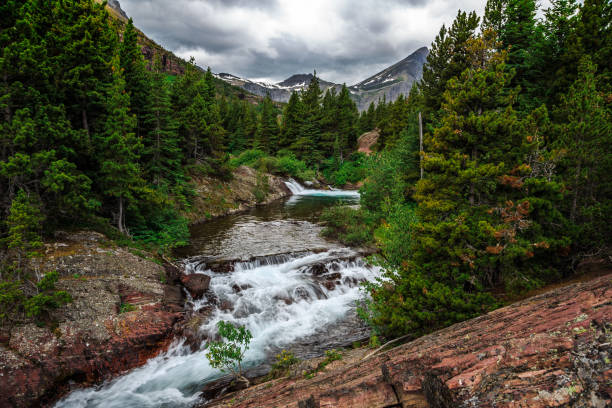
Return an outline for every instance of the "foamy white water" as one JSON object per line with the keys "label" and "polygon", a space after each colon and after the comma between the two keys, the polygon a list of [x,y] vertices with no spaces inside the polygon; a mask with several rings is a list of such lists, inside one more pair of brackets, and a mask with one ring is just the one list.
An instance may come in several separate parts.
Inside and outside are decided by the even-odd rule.
{"label": "foamy white water", "polygon": [[[247,366],[262,362],[270,351],[289,345],[294,341],[313,334],[318,330],[331,326],[354,308],[355,303],[362,295],[358,285],[359,281],[372,280],[379,275],[379,270],[368,266],[349,249],[334,249],[321,253],[304,253],[265,257],[251,262],[242,262],[235,265],[234,273],[214,273],[199,261],[186,262],[186,272],[191,273],[206,273],[212,277],[210,289],[218,300],[217,304],[231,304],[232,308],[227,310],[215,309],[209,320],[199,330],[210,335],[215,333],[217,321],[222,320],[245,326],[253,333],[253,340],[245,358]],[[177,342],[166,353],[151,360],[144,366],[99,387],[76,391],[56,404],[57,408],[114,407],[185,407],[194,404],[198,399],[202,385],[220,376],[220,372],[210,367],[203,351],[193,352],[182,342]],[[210,303],[208,298],[192,302],[193,309],[197,310]],[[334,273],[340,273],[340,278],[335,275],[333,287],[323,284]],[[202,351],[206,345],[205,341],[201,346]]]}
{"label": "foamy white water", "polygon": [[289,202],[295,197],[303,196],[326,197],[349,197],[359,198],[359,192],[350,190],[341,190],[330,188],[329,190],[315,189],[307,189],[294,179],[289,179],[285,183],[293,195]]}

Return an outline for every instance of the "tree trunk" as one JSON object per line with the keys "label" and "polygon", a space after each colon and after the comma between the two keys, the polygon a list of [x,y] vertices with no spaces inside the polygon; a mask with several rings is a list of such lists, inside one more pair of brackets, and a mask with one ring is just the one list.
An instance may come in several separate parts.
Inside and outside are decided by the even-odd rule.
{"label": "tree trunk", "polygon": [[90,135],[88,121],[87,113],[85,109],[82,109],[82,125],[86,132],[89,137],[89,133]]}
{"label": "tree trunk", "polygon": [[419,150],[420,162],[420,179],[424,178],[423,157],[424,152],[423,149],[423,136],[422,119],[422,115],[420,111],[418,115],[419,129],[419,134],[420,146]]}
{"label": "tree trunk", "polygon": [[577,205],[578,192],[579,188],[578,186],[579,182],[579,178],[581,171],[582,163],[581,159],[580,161],[579,159],[576,167],[575,178],[573,199],[572,206],[570,214],[570,220],[573,225],[576,217]]}
{"label": "tree trunk", "polygon": [[118,201],[119,206],[118,223],[118,228],[121,233],[124,233],[124,228],[123,217],[124,219],[123,210],[123,196],[119,197],[119,203]]}
{"label": "tree trunk", "polygon": [[[472,206],[475,204],[475,184],[473,180],[470,184],[470,192],[469,201]],[[477,151],[475,145],[472,149],[472,160],[475,162],[477,158]]]}

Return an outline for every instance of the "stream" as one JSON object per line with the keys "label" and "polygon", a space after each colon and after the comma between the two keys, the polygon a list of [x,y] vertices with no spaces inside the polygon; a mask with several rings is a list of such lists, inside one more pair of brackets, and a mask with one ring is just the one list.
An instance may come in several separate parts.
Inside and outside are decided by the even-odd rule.
{"label": "stream", "polygon": [[[298,358],[305,359],[322,355],[328,349],[347,346],[368,336],[368,330],[356,316],[356,302],[364,295],[359,286],[362,281],[375,279],[380,274],[379,269],[366,265],[357,251],[320,238],[321,226],[316,224],[321,211],[326,207],[339,203],[359,205],[359,193],[352,191],[307,189],[291,179],[287,184],[293,194],[290,198],[253,209],[249,212],[222,217],[193,227],[191,245],[178,252],[186,273],[201,273],[211,276],[209,292],[203,299],[194,300],[187,295],[188,308],[195,313],[204,313],[207,317],[198,329],[203,338],[213,338],[216,332],[216,323],[222,320],[247,327],[254,335],[243,364],[251,376],[265,374],[281,349],[291,350]],[[56,404],[55,408],[134,408],[189,407],[203,402],[201,392],[204,385],[219,378],[224,374],[210,367],[204,352],[207,340],[202,340],[195,353],[183,338],[174,342],[168,351],[150,360],[144,365],[98,387],[76,390]],[[231,265],[221,271],[211,265]]]}

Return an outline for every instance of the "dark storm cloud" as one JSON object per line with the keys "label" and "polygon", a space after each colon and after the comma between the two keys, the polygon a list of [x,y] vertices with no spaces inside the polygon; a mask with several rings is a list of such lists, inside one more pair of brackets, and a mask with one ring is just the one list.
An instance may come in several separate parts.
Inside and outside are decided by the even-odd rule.
{"label": "dark storm cloud", "polygon": [[312,72],[315,68],[322,78],[335,82],[353,84],[402,59],[418,48],[430,44],[442,23],[451,22],[458,8],[477,9],[483,6],[479,0],[316,0],[121,0],[122,7],[134,20],[136,25],[157,42],[183,57],[194,56],[200,66],[211,66],[214,72],[227,72],[244,77],[280,81],[295,73]]}

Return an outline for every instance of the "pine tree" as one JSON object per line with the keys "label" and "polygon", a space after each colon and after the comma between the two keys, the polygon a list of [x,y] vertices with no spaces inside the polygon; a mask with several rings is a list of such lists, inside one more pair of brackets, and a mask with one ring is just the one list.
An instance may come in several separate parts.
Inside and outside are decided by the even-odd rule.
{"label": "pine tree", "polygon": [[612,118],[607,110],[601,93],[597,87],[596,68],[589,57],[584,56],[578,69],[578,77],[566,95],[562,97],[562,102],[556,113],[562,122],[557,130],[558,138],[554,144],[562,156],[560,177],[566,182],[569,192],[567,213],[571,224],[575,229],[575,245],[580,253],[591,250],[597,250],[610,244],[610,231],[608,219],[612,206],[612,183],[609,178],[612,171]]}
{"label": "pine tree", "polygon": [[599,88],[606,92],[612,92],[612,4],[606,0],[585,0],[580,7],[574,31],[570,41],[570,46],[568,52],[568,59],[573,62],[574,71],[570,73],[567,79],[567,83],[571,84],[577,76],[577,69],[583,56],[589,55],[598,70],[598,83]]}
{"label": "pine tree", "polygon": [[320,149],[321,138],[322,134],[321,123],[322,114],[321,105],[321,98],[322,92],[320,88],[320,83],[315,71],[314,75],[308,87],[302,96],[302,101],[304,108],[304,119],[299,133],[300,137],[292,144],[291,149],[296,155],[299,158],[306,161],[311,164],[319,161],[323,158]]}
{"label": "pine tree", "polygon": [[254,141],[254,148],[270,154],[275,154],[278,149],[278,143],[279,127],[277,117],[276,109],[269,95],[267,95],[264,99],[261,113],[256,135]]}
{"label": "pine tree", "polygon": [[503,48],[508,50],[508,60],[507,67],[515,72],[511,86],[521,86],[518,102],[518,109],[527,112],[540,105],[541,101],[539,97],[542,92],[538,86],[542,76],[540,71],[543,64],[543,43],[542,32],[536,26],[536,5],[535,0],[508,0],[505,6],[503,22],[499,36]]}
{"label": "pine tree", "polygon": [[141,137],[146,131],[144,128],[144,111],[148,101],[148,94],[150,87],[148,76],[143,55],[138,44],[138,34],[130,17],[123,33],[123,40],[121,44],[119,52],[120,64],[126,84],[126,90],[130,96],[130,109],[131,113],[136,115],[137,119],[136,136]]}
{"label": "pine tree", "polygon": [[304,120],[304,108],[300,97],[297,92],[292,92],[289,100],[284,110],[282,118],[282,126],[279,143],[279,149],[287,149],[299,138],[300,130]]}
{"label": "pine tree", "polygon": [[348,89],[344,83],[343,85],[337,99],[337,112],[338,144],[340,151],[338,152],[334,152],[335,156],[339,154],[341,163],[344,157],[345,158],[356,149],[357,139],[357,125],[359,116],[356,104],[351,98]]}
{"label": "pine tree", "polygon": [[172,107],[170,99],[170,92],[165,75],[162,71],[160,62],[158,57],[154,65],[154,70],[151,75],[150,86],[146,110],[143,116],[142,121],[148,131],[143,140],[143,148],[142,161],[147,179],[157,186],[164,182],[172,184],[182,181],[183,177],[181,166],[181,151],[178,145],[177,127],[172,116]]}
{"label": "pine tree", "polygon": [[549,107],[559,102],[560,94],[566,91],[569,85],[567,81],[568,72],[573,71],[575,68],[569,59],[569,51],[571,44],[571,38],[576,22],[576,17],[577,5],[575,0],[552,0],[551,7],[545,10],[545,19],[542,24],[544,36],[544,48],[546,51],[543,58],[543,65],[542,69],[544,77],[541,84],[545,89],[544,96],[544,100]]}
{"label": "pine tree", "polygon": [[340,127],[339,118],[340,108],[338,102],[338,96],[334,88],[329,88],[325,93],[321,102],[319,123],[321,131],[321,134],[318,145],[318,149],[323,156],[327,157],[332,155],[336,158],[339,159],[341,155],[341,150],[339,147],[339,125]]}
{"label": "pine tree", "polygon": [[104,194],[116,200],[117,212],[115,216],[118,230],[123,233],[127,233],[126,222],[126,207],[135,199],[134,191],[143,185],[138,162],[142,146],[134,133],[136,122],[135,117],[129,113],[129,96],[125,90],[125,83],[118,65],[117,57],[113,64],[113,84],[108,93],[106,104],[108,111],[104,134],[100,135],[97,145],[100,149],[97,153],[100,163],[100,183],[103,187]]}
{"label": "pine tree", "polygon": [[507,0],[488,0],[486,4],[482,24],[482,31],[491,30],[496,33],[497,36],[499,36],[505,25],[505,8]]}
{"label": "pine tree", "polygon": [[423,96],[423,104],[425,121],[432,124],[437,122],[437,116],[442,104],[443,96],[447,83],[451,78],[459,76],[469,65],[466,47],[467,41],[473,37],[479,23],[479,19],[475,12],[468,13],[459,11],[449,30],[443,25],[433,43],[425,65],[423,69],[423,76],[419,85]]}
{"label": "pine tree", "polygon": [[50,11],[54,22],[61,24],[57,29],[49,30],[45,41],[54,53],[52,57],[53,69],[59,74],[56,80],[57,97],[67,108],[68,117],[76,128],[83,129],[90,140],[85,143],[90,144],[91,134],[103,130],[106,112],[104,108],[106,89],[112,84],[111,61],[118,45],[117,35],[109,26],[109,16],[103,5],[91,0],[77,0],[67,8],[60,0],[56,0]]}
{"label": "pine tree", "polygon": [[[11,277],[17,281],[27,277],[23,275],[23,269],[26,263],[27,259],[40,255],[38,251],[42,248],[42,225],[44,217],[41,211],[41,206],[40,199],[33,194],[29,194],[21,188],[15,195],[11,203],[6,221],[7,236],[0,241],[7,249],[9,253],[9,258],[14,259],[13,270],[16,275]],[[0,274],[0,279],[3,278]],[[10,277],[6,276],[5,279]]]}

